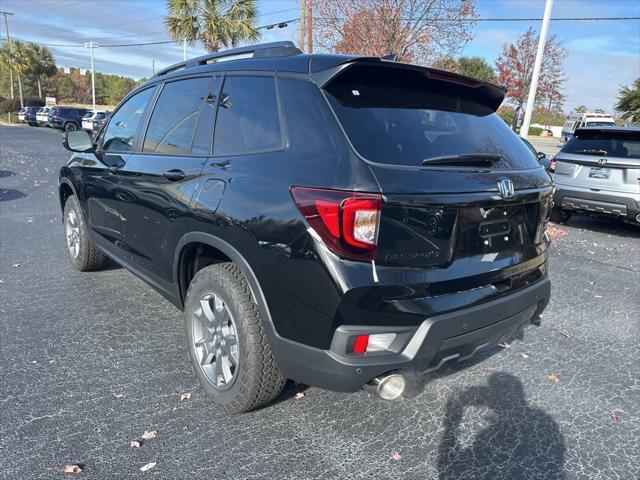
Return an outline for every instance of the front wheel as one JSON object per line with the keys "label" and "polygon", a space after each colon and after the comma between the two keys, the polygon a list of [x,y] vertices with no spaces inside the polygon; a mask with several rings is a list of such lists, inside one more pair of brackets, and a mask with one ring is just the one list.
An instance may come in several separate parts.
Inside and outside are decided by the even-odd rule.
{"label": "front wheel", "polygon": [[72,122],[69,122],[64,125],[64,131],[73,131],[77,130],[77,128],[76,124]]}
{"label": "front wheel", "polygon": [[552,207],[549,218],[553,222],[559,224],[566,223],[571,217],[573,212],[570,210],[563,209],[559,207]]}
{"label": "front wheel", "polygon": [[278,368],[272,353],[264,326],[247,281],[234,263],[225,263],[209,266],[197,272],[189,287],[185,304],[185,333],[187,338],[189,357],[198,380],[209,399],[230,413],[239,413],[253,410],[275,399],[282,390],[285,380]]}
{"label": "front wheel", "polygon": [[94,271],[103,268],[107,261],[107,257],[94,247],[89,237],[86,225],[83,218],[80,206],[75,196],[71,195],[67,200],[65,204],[63,215],[64,230],[68,253],[71,265],[75,270],[82,271]]}

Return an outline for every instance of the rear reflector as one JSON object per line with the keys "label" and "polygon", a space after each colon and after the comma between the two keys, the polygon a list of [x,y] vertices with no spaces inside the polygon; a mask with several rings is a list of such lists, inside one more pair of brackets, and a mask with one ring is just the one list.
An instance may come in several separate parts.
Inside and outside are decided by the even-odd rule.
{"label": "rear reflector", "polygon": [[369,335],[360,335],[355,338],[353,349],[353,353],[359,354],[363,354],[366,353],[369,339]]}
{"label": "rear reflector", "polygon": [[329,248],[338,255],[349,258],[374,261],[375,257],[382,195],[347,191],[299,187],[291,187],[291,193],[297,206],[309,224],[318,234]]}

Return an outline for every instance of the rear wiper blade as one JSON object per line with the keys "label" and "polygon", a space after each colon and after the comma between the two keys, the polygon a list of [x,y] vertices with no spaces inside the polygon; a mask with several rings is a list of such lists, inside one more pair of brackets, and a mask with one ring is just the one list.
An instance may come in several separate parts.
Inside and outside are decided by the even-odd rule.
{"label": "rear wiper blade", "polygon": [[455,164],[474,163],[476,164],[481,163],[490,164],[503,158],[501,154],[487,153],[469,153],[465,154],[440,156],[429,158],[422,161],[422,165],[440,165]]}
{"label": "rear wiper blade", "polygon": [[608,152],[606,150],[598,149],[585,149],[581,150],[575,150],[573,153],[589,154],[594,155],[601,155],[606,156]]}

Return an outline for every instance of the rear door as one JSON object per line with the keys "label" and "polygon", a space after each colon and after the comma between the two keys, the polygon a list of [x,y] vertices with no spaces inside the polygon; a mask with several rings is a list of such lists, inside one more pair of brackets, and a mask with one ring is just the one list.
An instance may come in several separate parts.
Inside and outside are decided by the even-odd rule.
{"label": "rear door", "polygon": [[550,202],[551,179],[538,162],[536,157],[494,112],[501,100],[502,93],[498,88],[469,79],[423,69],[391,66],[355,65],[324,86],[325,93],[353,147],[368,164],[378,180],[383,197],[376,263],[380,265],[447,268],[445,277],[453,279],[497,270],[539,257],[544,251],[542,228]]}
{"label": "rear door", "polygon": [[127,159],[126,163],[119,171],[118,208],[128,220],[125,224],[125,237],[128,248],[128,264],[146,275],[161,288],[167,289],[172,280],[173,255],[178,240],[183,234],[190,200],[199,182],[199,175],[209,154],[212,131],[208,135],[193,141],[197,123],[203,110],[212,108],[207,100],[213,87],[211,74],[204,76],[187,78],[165,83],[158,94],[141,144]]}
{"label": "rear door", "polygon": [[554,178],[558,184],[588,189],[595,191],[607,191],[640,194],[640,134],[638,130],[602,128],[604,129],[591,128],[576,131],[576,135],[566,144],[556,156],[557,163]]}

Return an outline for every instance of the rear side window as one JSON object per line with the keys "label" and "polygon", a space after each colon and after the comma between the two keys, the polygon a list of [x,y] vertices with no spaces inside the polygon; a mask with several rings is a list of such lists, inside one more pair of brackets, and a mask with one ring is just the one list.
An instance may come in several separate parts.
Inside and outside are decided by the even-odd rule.
{"label": "rear side window", "polygon": [[431,158],[484,153],[495,155],[499,160],[493,163],[493,168],[522,169],[539,168],[539,164],[525,145],[493,111],[492,104],[493,98],[481,99],[479,90],[468,86],[430,79],[420,70],[362,66],[349,69],[325,88],[330,103],[353,146],[363,158],[379,163],[412,166],[420,166],[423,161]]}
{"label": "rear side window", "polygon": [[131,97],[116,111],[108,125],[103,138],[103,150],[110,151],[128,152],[133,150],[135,143],[135,135],[146,108],[155,91],[155,87],[151,87],[140,92]]}
{"label": "rear side window", "polygon": [[283,142],[274,77],[230,76],[225,79],[218,105],[218,110],[215,128],[213,152],[215,156],[244,154],[276,150],[282,147]]}
{"label": "rear side window", "polygon": [[166,83],[154,108],[149,124],[144,142],[143,151],[172,155],[185,155],[189,153],[195,127],[200,109],[208,86],[211,81],[211,77],[202,77]]}
{"label": "rear side window", "polygon": [[594,131],[579,131],[560,151],[565,153],[589,155],[604,156],[623,158],[640,158],[640,131],[615,131],[609,132],[601,130]]}

